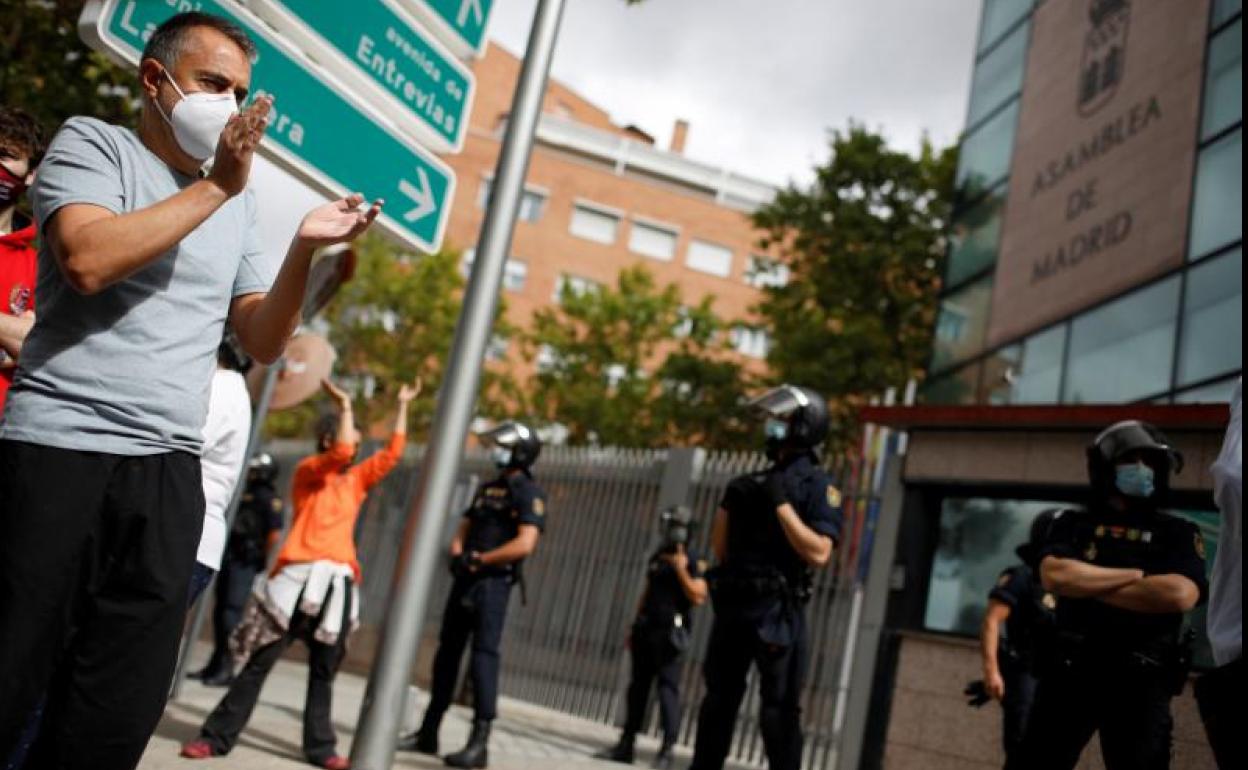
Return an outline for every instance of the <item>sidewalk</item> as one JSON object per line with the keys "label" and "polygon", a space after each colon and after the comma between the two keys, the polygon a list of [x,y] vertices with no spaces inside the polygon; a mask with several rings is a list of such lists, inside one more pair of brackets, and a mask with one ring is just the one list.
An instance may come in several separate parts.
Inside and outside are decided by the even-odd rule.
{"label": "sidewalk", "polygon": [[[228,757],[201,761],[184,760],[177,755],[180,744],[197,736],[199,727],[225,691],[219,688],[207,688],[196,681],[187,681],[177,702],[171,702],[139,766],[139,770],[293,770],[306,767],[300,750],[301,720],[306,684],[306,667],[300,662],[281,660],[269,677],[253,716],[237,747]],[[619,770],[623,765],[591,759],[593,753],[613,743],[619,733],[614,728],[503,697],[490,744],[490,770]],[[335,681],[333,716],[341,753],[348,754],[365,686],[364,678],[342,672]],[[446,715],[440,736],[444,753],[460,749],[467,737],[472,713],[457,705]],[[393,768],[444,768],[441,759],[400,751]],[[656,739],[639,738],[637,767],[647,767],[657,747]],[[410,728],[416,725],[427,696],[420,691],[418,702],[403,722]],[[688,766],[689,751],[678,749],[676,768]],[[194,662],[207,658],[208,649],[198,649]]]}

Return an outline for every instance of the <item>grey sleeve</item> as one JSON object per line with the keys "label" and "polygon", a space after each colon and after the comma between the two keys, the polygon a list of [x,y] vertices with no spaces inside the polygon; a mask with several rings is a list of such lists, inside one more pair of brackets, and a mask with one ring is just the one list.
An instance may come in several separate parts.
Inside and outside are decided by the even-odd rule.
{"label": "grey sleeve", "polygon": [[41,233],[48,222],[64,206],[72,204],[88,204],[102,207],[116,214],[127,211],[119,148],[110,126],[99,121],[79,117],[69,119],[56,134],[39,168],[31,194],[32,207]]}
{"label": "grey sleeve", "polygon": [[258,206],[254,191],[248,186],[243,195],[243,214],[244,220],[243,253],[235,279],[232,293],[233,297],[256,293],[267,293],[271,288],[277,274],[280,264],[277,259],[264,253],[261,241],[258,220]]}

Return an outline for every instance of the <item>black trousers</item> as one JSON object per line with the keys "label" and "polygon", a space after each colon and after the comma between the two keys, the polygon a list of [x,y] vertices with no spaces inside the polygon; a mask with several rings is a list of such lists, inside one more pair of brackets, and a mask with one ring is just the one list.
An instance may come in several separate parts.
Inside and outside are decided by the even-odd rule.
{"label": "black trousers", "polygon": [[808,644],[804,613],[797,611],[794,616],[793,644],[782,647],[767,644],[760,639],[758,623],[721,614],[715,617],[704,664],[706,691],[699,713],[694,755],[690,770],[721,770],[727,757],[740,704],[745,693],[748,673],[752,664],[758,668],[760,693],[760,729],[770,770],[798,770],[803,749],[800,698],[807,660]]}
{"label": "black trousers", "polygon": [[255,578],[260,570],[252,564],[245,564],[232,559],[227,555],[223,562],[214,587],[215,601],[212,615],[214,648],[205,670],[214,674],[230,668],[230,655],[228,647],[229,636],[240,621]]}
{"label": "black trousers", "polygon": [[431,695],[421,727],[436,730],[452,701],[464,651],[471,639],[471,670],[475,719],[491,721],[497,717],[498,684],[500,665],[500,648],[511,584],[507,576],[489,576],[478,578],[456,578],[448,598],[433,665]]}
{"label": "black trousers", "polygon": [[209,743],[218,755],[228,754],[236,744],[256,705],[264,682],[284,651],[296,640],[302,640],[309,649],[307,692],[303,717],[302,747],[306,757],[313,763],[320,763],[336,754],[336,735],[332,723],[332,684],[345,653],[350,603],[350,598],[344,605],[342,632],[332,646],[316,640],[313,635],[321,619],[297,611],[291,619],[287,632],[282,638],[255,651],[249,658],[201,729],[201,738]]}
{"label": "black trousers", "polygon": [[1239,706],[1245,702],[1243,670],[1243,657],[1203,675],[1196,683],[1195,692],[1202,720],[1219,768],[1225,770],[1244,767],[1244,743]]}
{"label": "black trousers", "polygon": [[74,768],[129,770],[136,766],[162,713],[175,663],[204,511],[199,459],[185,452],[131,457],[68,450],[0,440],[0,747],[11,748],[43,693],[47,698],[40,734],[26,764],[28,770]]}
{"label": "black trousers", "polygon": [[1006,765],[1009,770],[1068,770],[1075,767],[1083,750],[1094,733],[1099,733],[1102,755],[1107,770],[1164,770],[1170,766],[1173,722],[1170,710],[1171,695],[1169,684],[1159,672],[1146,671],[1126,665],[1085,662],[1067,669],[1047,671],[1039,678],[1035,700],[1022,744]]}
{"label": "black trousers", "polygon": [[643,625],[634,625],[631,636],[631,678],[626,697],[627,711],[624,732],[632,736],[641,731],[651,687],[657,679],[660,714],[665,743],[674,743],[678,736],[680,716],[679,683],[683,657],[669,642],[670,627],[655,628]]}
{"label": "black trousers", "polygon": [[1035,697],[1037,680],[1021,662],[1003,657],[1000,662],[1000,668],[1005,686],[1005,693],[1002,702],[1003,749],[1008,763],[1010,757],[1016,753],[1021,746]]}

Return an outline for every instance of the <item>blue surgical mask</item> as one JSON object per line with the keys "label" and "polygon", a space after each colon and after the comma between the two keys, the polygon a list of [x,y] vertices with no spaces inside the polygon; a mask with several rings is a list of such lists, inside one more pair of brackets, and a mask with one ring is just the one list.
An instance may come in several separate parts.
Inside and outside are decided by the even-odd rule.
{"label": "blue surgical mask", "polygon": [[1154,472],[1152,468],[1142,463],[1130,463],[1116,466],[1115,485],[1120,492],[1128,497],[1141,498],[1151,497],[1155,491]]}
{"label": "blue surgical mask", "polygon": [[782,441],[787,438],[789,429],[787,422],[776,418],[767,418],[764,425],[764,432],[766,439],[776,441]]}
{"label": "blue surgical mask", "polygon": [[512,456],[512,449],[497,445],[491,448],[491,457],[497,468],[506,468],[511,464]]}

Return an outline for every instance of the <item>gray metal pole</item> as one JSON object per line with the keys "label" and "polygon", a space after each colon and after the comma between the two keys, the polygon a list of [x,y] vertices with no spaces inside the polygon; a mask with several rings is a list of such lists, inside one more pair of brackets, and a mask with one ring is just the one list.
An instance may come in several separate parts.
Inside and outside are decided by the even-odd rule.
{"label": "gray metal pole", "polygon": [[405,533],[404,546],[396,572],[392,598],[364,698],[351,755],[354,770],[387,770],[391,767],[414,658],[426,610],[431,577],[436,564],[442,527],[478,392],[481,364],[495,315],[499,289],[510,244],[565,0],[539,0],[495,175],[494,186],[446,368],[447,377],[439,391],[437,409]]}
{"label": "gray metal pole", "polygon": [[[229,504],[225,513],[225,519],[227,536],[236,517],[246,483],[246,464],[254,454],[259,445],[263,424],[269,410],[277,380],[285,361],[280,358],[266,373],[260,396],[254,410],[244,458],[244,468],[237,481]],[[218,576],[214,575],[212,580],[197,599],[189,629],[184,637],[170,693],[170,700],[176,700],[179,696],[193,649],[202,629],[208,604],[206,597],[210,592]]]}

